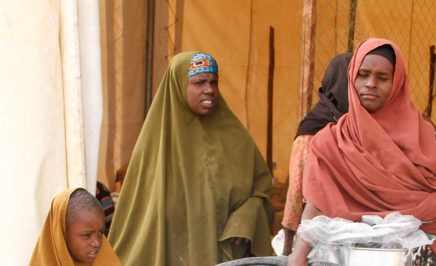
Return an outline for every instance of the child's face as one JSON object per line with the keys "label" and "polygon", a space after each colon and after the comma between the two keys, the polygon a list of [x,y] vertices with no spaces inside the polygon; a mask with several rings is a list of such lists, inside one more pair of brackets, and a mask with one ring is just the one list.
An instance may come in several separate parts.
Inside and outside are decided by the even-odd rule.
{"label": "child's face", "polygon": [[78,213],[77,217],[67,225],[67,246],[70,254],[73,258],[76,261],[84,263],[91,263],[97,256],[101,246],[103,234],[105,229],[104,220],[105,218],[103,213],[95,208],[90,210],[84,210]]}

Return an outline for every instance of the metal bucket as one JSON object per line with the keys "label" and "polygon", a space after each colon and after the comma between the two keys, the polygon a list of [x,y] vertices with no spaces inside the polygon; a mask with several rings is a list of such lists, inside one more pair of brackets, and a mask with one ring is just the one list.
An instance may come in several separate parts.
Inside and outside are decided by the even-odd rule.
{"label": "metal bucket", "polygon": [[375,248],[361,248],[356,247],[351,249],[349,260],[349,266],[369,266],[367,265],[375,266],[406,266],[410,265],[410,262],[404,262],[405,252],[403,249],[397,249]]}
{"label": "metal bucket", "polygon": [[287,266],[287,256],[270,256],[268,257],[253,257],[240,259],[222,263],[215,266]]}

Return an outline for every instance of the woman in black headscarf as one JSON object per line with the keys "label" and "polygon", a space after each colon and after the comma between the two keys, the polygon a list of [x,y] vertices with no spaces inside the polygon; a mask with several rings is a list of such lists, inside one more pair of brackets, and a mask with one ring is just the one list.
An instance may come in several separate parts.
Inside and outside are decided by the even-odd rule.
{"label": "woman in black headscarf", "polygon": [[298,127],[295,139],[292,146],[292,150],[289,168],[289,184],[282,224],[285,230],[285,243],[283,253],[285,255],[290,255],[292,248],[292,240],[301,218],[303,208],[302,187],[302,178],[309,145],[312,137],[329,123],[337,121],[342,115],[348,111],[347,80],[348,67],[352,54],[350,53],[346,53],[335,56],[330,62],[327,68],[322,81],[322,86],[318,89],[319,101],[300,123]]}

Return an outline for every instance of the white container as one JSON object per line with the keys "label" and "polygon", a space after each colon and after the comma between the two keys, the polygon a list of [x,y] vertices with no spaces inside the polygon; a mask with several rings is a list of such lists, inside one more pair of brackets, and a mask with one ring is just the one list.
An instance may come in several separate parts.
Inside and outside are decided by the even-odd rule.
{"label": "white container", "polygon": [[405,251],[402,249],[395,249],[373,248],[356,248],[351,249],[349,260],[349,266],[366,266],[370,265],[373,266],[404,266],[411,265],[404,261]]}

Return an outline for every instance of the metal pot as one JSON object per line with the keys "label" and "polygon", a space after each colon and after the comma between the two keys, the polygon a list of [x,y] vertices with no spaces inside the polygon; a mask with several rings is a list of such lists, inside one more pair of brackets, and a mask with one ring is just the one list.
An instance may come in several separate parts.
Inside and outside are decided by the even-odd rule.
{"label": "metal pot", "polygon": [[374,248],[366,248],[356,247],[351,249],[349,260],[349,266],[369,266],[367,265],[375,266],[406,266],[410,265],[410,261],[404,261],[405,254],[405,250],[401,249]]}

